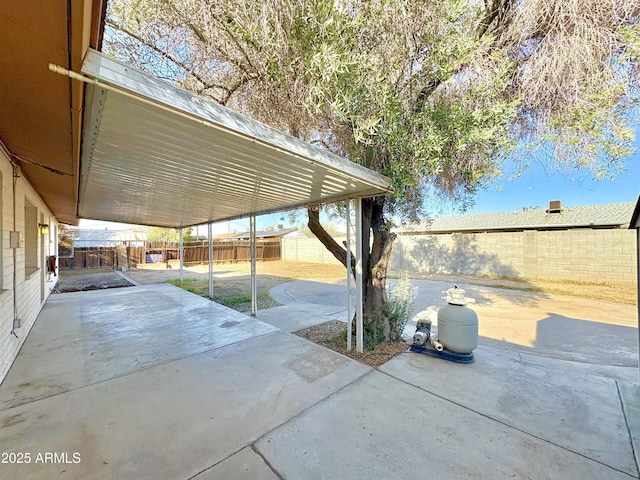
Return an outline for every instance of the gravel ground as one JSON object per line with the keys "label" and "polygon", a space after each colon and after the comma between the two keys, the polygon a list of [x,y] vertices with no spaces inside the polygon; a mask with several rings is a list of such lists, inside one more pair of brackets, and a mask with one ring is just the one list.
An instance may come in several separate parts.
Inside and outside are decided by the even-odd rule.
{"label": "gravel ground", "polygon": [[354,337],[351,350],[346,350],[346,323],[339,321],[334,320],[293,332],[293,333],[312,342],[322,345],[348,357],[372,367],[377,367],[383,364],[392,358],[408,350],[409,346],[406,342],[396,342],[384,343],[376,346],[375,350],[366,350],[362,353],[356,352],[355,337]]}

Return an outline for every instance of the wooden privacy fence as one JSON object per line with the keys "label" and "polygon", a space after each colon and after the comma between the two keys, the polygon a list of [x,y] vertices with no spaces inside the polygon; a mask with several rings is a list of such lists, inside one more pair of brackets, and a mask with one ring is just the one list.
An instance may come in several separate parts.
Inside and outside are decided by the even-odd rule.
{"label": "wooden privacy fence", "polygon": [[[145,247],[135,247],[123,245],[115,247],[92,247],[74,248],[73,257],[59,257],[59,269],[84,268],[135,268],[138,264],[153,263],[166,263],[179,260],[179,242],[148,242]],[[213,241],[213,263],[224,263],[245,262],[250,260],[250,243],[246,241]],[[209,250],[207,241],[184,242],[184,265],[206,264],[209,260]],[[281,239],[256,240],[256,259],[262,261],[279,260],[281,256]]]}
{"label": "wooden privacy fence", "polygon": [[[217,263],[250,261],[250,243],[246,241],[213,241],[213,262]],[[165,262],[179,259],[179,242],[151,242],[147,248],[146,262]],[[183,243],[185,265],[203,264],[209,262],[209,252],[208,243],[204,241]],[[280,259],[281,244],[280,239],[272,240],[256,241],[256,258],[263,261]]]}
{"label": "wooden privacy fence", "polygon": [[[124,246],[122,247],[89,247],[73,248],[73,257],[59,257],[59,269],[84,268],[118,268],[124,266],[128,268],[134,268],[140,263],[144,263],[146,247],[134,247]],[[117,248],[124,249],[124,263],[122,253],[120,256]]]}

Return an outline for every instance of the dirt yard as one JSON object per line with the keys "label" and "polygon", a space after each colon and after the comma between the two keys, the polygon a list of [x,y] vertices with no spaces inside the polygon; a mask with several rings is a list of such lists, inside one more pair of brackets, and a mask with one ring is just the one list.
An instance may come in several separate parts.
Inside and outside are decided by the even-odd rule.
{"label": "dirt yard", "polygon": [[64,270],[59,273],[60,277],[54,292],[59,293],[114,288],[134,286],[133,284],[111,269],[83,269],[79,270]]}
{"label": "dirt yard", "polygon": [[[123,276],[141,285],[168,282],[179,285],[179,264],[171,262],[168,269],[165,264],[150,264],[138,269],[130,270],[121,275],[113,270],[93,269],[71,270],[62,270],[56,290],[58,293],[132,286]],[[257,267],[258,308],[263,309],[278,306],[269,295],[271,288],[282,283],[296,279],[316,280],[330,283],[344,279],[344,269],[337,265],[321,265],[297,262],[272,261],[274,262],[258,262]],[[235,264],[214,264],[214,299],[218,302],[242,312],[249,312],[251,307],[250,263],[239,263]],[[182,287],[194,293],[208,297],[208,265],[186,267],[183,272],[184,281]]]}
{"label": "dirt yard", "polygon": [[[530,279],[493,278],[454,275],[435,275],[413,274],[411,278],[482,285],[491,287],[605,300],[628,304],[635,304],[637,300],[637,292],[635,288],[596,282],[592,283]],[[266,295],[273,286],[296,279],[316,280],[331,283],[344,279],[345,271],[342,266],[334,265],[281,261],[257,263],[259,294]],[[124,278],[111,270],[65,270],[61,271],[57,290],[61,292],[127,286],[131,285]],[[246,263],[214,265],[214,292],[222,298],[246,295],[250,293],[250,265]],[[179,279],[179,264],[171,262],[169,270],[164,264],[150,264],[138,269],[125,272],[125,276],[140,284],[160,283]],[[201,265],[185,268],[184,273],[188,288],[196,293],[208,294],[208,265]],[[390,272],[391,277],[398,276],[400,272]]]}

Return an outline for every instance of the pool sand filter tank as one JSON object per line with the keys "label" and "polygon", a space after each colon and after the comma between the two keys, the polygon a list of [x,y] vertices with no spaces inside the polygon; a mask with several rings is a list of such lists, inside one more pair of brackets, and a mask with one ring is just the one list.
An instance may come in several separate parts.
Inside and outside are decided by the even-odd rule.
{"label": "pool sand filter tank", "polygon": [[422,353],[447,360],[460,363],[472,363],[474,359],[473,351],[478,345],[478,315],[466,305],[472,301],[464,296],[465,290],[455,287],[444,291],[446,305],[439,308],[437,316],[438,328],[437,335],[431,333],[431,320],[419,320],[413,339],[413,343],[410,350],[418,353]]}

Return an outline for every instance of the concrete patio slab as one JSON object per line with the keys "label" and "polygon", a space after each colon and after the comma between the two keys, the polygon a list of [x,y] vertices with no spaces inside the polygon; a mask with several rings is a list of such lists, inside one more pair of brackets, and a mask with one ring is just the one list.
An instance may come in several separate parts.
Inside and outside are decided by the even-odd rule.
{"label": "concrete patio slab", "polygon": [[283,478],[300,479],[372,479],[441,478],[451,479],[472,478],[511,479],[515,478],[579,480],[590,479],[630,479],[629,475],[583,455],[550,443],[531,434],[509,426],[443,398],[433,395],[381,372],[375,371],[261,438],[255,446]]}
{"label": "concrete patio slab", "polygon": [[432,394],[562,448],[579,454],[634,476],[639,474],[635,461],[616,381],[612,379],[575,373],[562,369],[522,362],[488,352],[479,347],[475,352],[476,362],[470,365],[462,365],[411,352],[392,359],[379,369],[383,372]]}
{"label": "concrete patio slab", "polygon": [[99,382],[145,368],[185,357],[275,331],[276,328],[169,284],[158,284],[145,286],[52,295],[38,318],[37,327],[33,329],[0,389],[0,409],[6,408]]}
{"label": "concrete patio slab", "polygon": [[283,283],[274,287],[270,290],[270,294],[277,302],[288,305],[297,303],[300,304],[310,304],[328,306],[346,308],[346,282],[336,283],[328,283],[320,281],[308,280],[295,280],[295,281]]}
{"label": "concrete patio slab", "polygon": [[[476,303],[471,305],[479,317],[479,343],[483,345],[564,360],[621,367],[638,367],[638,355],[637,308],[632,305],[578,297],[573,297],[458,283]],[[271,293],[279,302],[292,306],[306,304],[311,311],[321,304],[346,308],[346,292],[344,283],[328,283],[306,280],[297,280],[272,288]],[[415,290],[415,319],[419,314],[431,313],[430,318],[435,317],[433,310],[443,304],[442,291],[453,286],[451,282],[411,279],[411,285]],[[388,284],[391,291],[397,284],[397,280],[389,279]]]}
{"label": "concrete patio slab", "polygon": [[335,306],[331,306],[302,304],[295,303],[290,305],[272,308],[258,311],[258,319],[269,324],[277,327],[285,331],[294,332],[311,326],[316,325],[332,320],[338,320],[347,323],[347,318],[346,309]]}
{"label": "concrete patio slab", "polygon": [[[638,382],[638,366],[620,366],[592,363],[587,363],[571,360],[565,360],[522,352],[518,352],[516,358],[527,363],[533,363],[539,365],[552,367],[558,371],[565,371],[573,373],[581,373],[591,375],[601,376],[625,382],[634,383]],[[500,351],[500,355],[505,355],[508,350],[495,347],[494,351]],[[491,347],[483,346],[484,350],[491,350]]]}
{"label": "concrete patio slab", "polygon": [[[459,365],[418,354],[406,353],[375,370],[265,323],[169,285],[67,294],[50,297],[0,391],[0,452],[30,452],[31,464],[0,463],[0,479],[81,479],[299,479],[441,478],[618,479],[639,478],[637,453],[640,449],[640,389],[624,381],[633,367],[598,366],[532,355],[536,350],[479,346],[475,365]],[[258,313],[283,329],[297,329],[301,322],[321,322],[343,310],[339,305],[297,302]],[[37,455],[49,453],[58,461],[36,462]]]}
{"label": "concrete patio slab", "polygon": [[629,429],[629,433],[633,444],[633,448],[636,464],[640,464],[640,387],[637,382],[633,383],[619,382],[618,386],[623,407],[625,417]]}
{"label": "concrete patio slab", "polygon": [[223,479],[246,480],[279,480],[279,478],[269,467],[264,461],[261,456],[255,453],[249,446],[237,453],[211,468],[194,477],[193,480],[218,480]]}
{"label": "concrete patio slab", "polygon": [[187,479],[226,459],[271,430],[370,371],[370,368],[285,332],[275,332],[225,347],[162,364],[68,392],[0,411],[0,443],[6,452],[59,452],[78,453],[82,461],[76,465],[31,464],[27,465],[2,465],[2,478],[52,478],[66,468],[65,478],[172,479]]}

